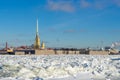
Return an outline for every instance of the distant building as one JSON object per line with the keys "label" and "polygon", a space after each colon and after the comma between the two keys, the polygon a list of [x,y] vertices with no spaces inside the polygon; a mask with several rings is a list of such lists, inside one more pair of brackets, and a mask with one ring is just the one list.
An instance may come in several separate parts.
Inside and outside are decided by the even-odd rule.
{"label": "distant building", "polygon": [[111,47],[107,46],[105,47],[105,51],[110,51],[111,49]]}

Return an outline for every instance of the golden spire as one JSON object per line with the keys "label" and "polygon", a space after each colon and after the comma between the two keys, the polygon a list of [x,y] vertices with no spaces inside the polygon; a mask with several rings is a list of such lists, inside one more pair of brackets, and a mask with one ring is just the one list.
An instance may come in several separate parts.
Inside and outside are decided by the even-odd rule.
{"label": "golden spire", "polygon": [[38,36],[38,18],[37,20],[37,25],[36,32]]}
{"label": "golden spire", "polygon": [[39,49],[40,47],[40,41],[38,29],[38,20],[37,18],[37,22],[36,31],[36,35],[34,47],[35,49]]}

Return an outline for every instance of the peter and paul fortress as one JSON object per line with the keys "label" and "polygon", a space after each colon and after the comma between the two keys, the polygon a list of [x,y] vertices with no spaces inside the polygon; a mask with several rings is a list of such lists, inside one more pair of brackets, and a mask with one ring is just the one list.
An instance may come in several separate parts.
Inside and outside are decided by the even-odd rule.
{"label": "peter and paul fortress", "polygon": [[35,41],[33,46],[31,47],[33,48],[25,48],[24,46],[16,48],[17,49],[11,48],[9,50],[7,42],[6,45],[5,50],[0,51],[0,54],[4,54],[17,55],[28,55],[33,54],[38,55],[43,54],[41,55],[45,54],[44,55],[48,54],[46,55],[53,54],[88,54],[92,55],[96,54],[99,55],[97,54],[104,55],[109,55],[110,53],[114,54],[118,54],[120,52],[113,50],[107,51],[103,50],[105,51],[100,50],[102,51],[98,50],[100,51],[95,50],[97,51],[86,49],[77,49],[71,48],[73,49],[65,48],[56,49],[48,48],[49,49],[45,48],[45,43],[43,42],[41,43],[39,35],[39,33],[38,29],[39,31],[38,26],[38,20],[37,18],[36,30]]}

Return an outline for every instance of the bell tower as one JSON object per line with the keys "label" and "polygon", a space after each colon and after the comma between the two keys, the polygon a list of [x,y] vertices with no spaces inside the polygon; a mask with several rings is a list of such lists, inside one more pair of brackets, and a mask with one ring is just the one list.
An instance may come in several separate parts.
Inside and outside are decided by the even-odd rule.
{"label": "bell tower", "polygon": [[36,32],[36,34],[34,46],[35,49],[39,49],[40,47],[40,41],[38,29],[38,19],[37,19]]}

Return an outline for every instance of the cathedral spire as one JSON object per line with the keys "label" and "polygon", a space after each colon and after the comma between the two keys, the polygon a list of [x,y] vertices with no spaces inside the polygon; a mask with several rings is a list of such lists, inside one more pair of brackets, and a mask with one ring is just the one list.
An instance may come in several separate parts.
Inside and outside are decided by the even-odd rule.
{"label": "cathedral spire", "polygon": [[37,25],[36,32],[38,35],[38,18],[37,21]]}
{"label": "cathedral spire", "polygon": [[40,41],[38,29],[38,18],[37,20],[36,31],[36,35],[34,47],[35,49],[39,49],[40,47]]}

